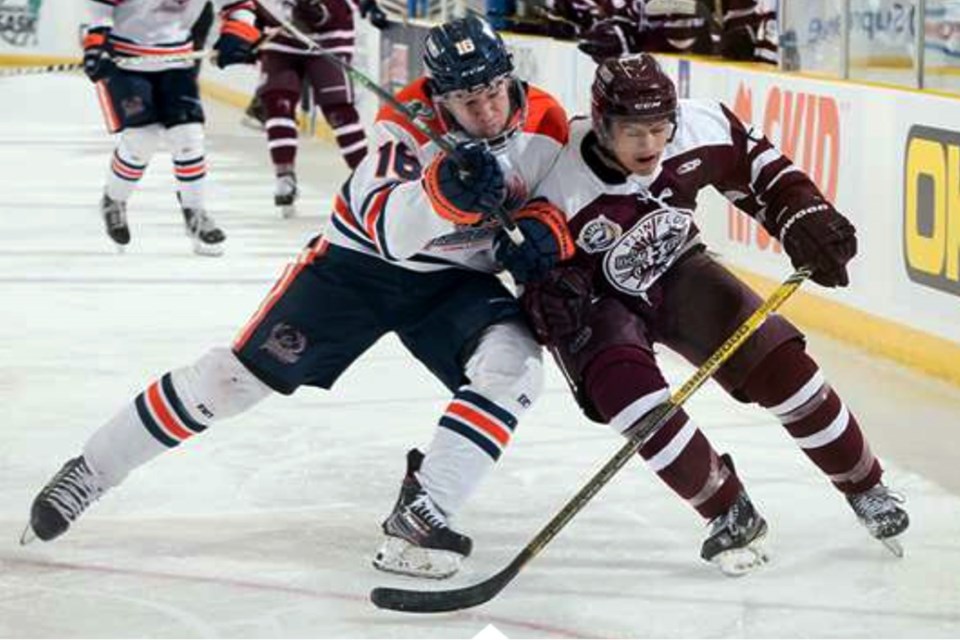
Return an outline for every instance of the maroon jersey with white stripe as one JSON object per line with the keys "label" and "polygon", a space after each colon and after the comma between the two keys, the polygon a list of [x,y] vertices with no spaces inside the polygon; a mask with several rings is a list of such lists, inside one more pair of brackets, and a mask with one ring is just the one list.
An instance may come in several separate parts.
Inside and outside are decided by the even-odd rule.
{"label": "maroon jersey with white stripe", "polygon": [[664,151],[658,173],[647,178],[620,173],[602,161],[597,152],[597,139],[589,120],[579,118],[571,123],[570,141],[537,192],[564,210],[578,247],[575,259],[591,270],[599,290],[612,290],[630,296],[644,296],[651,285],[685,253],[702,242],[693,217],[698,193],[709,185],[719,191],[736,206],[762,223],[776,237],[791,213],[825,199],[813,182],[758,131],[743,124],[729,109],[717,102],[680,100],[676,132]]}
{"label": "maroon jersey with white stripe", "polygon": [[[350,56],[354,52],[355,37],[354,12],[358,9],[354,0],[322,0],[315,9],[309,10],[310,22],[303,21],[295,10],[296,4],[310,0],[273,0],[269,5],[271,11],[276,11],[293,24],[326,52]],[[317,50],[312,51],[300,40],[281,31],[260,49],[266,50],[307,55],[322,55]],[[272,13],[261,8],[258,3],[257,8],[257,17],[267,26],[276,26],[276,21]]]}

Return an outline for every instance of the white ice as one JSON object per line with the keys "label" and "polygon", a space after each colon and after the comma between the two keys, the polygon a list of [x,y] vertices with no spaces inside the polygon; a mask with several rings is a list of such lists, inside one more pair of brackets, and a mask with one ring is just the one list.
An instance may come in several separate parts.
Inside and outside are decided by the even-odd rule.
{"label": "white ice", "polygon": [[[0,79],[0,532],[0,637],[471,637],[491,623],[508,637],[953,637],[960,635],[959,390],[813,335],[811,348],[854,411],[887,467],[887,482],[906,494],[913,525],[903,539],[907,555],[899,561],[867,536],[843,501],[764,411],[736,404],[712,384],[699,391],[688,407],[720,451],[732,451],[753,498],[770,523],[771,565],[743,579],[726,578],[697,558],[703,524],[639,463],[630,463],[494,601],[472,611],[422,617],[379,611],[366,598],[376,585],[434,588],[469,585],[501,569],[622,444],[612,433],[583,419],[551,364],[547,392],[521,427],[503,460],[457,523],[475,539],[476,550],[462,574],[444,584],[385,576],[369,565],[380,540],[379,523],[394,501],[408,447],[427,443],[448,395],[392,338],[382,341],[328,393],[306,388],[290,398],[275,397],[142,468],[95,506],[59,541],[22,547],[17,544],[33,495],[96,428],[156,376],[232,339],[288,261],[322,225],[330,199],[346,173],[334,148],[310,141],[301,145],[302,216],[283,221],[272,206],[272,179],[262,134],[239,128],[239,111],[209,104],[210,210],[230,236],[223,259],[193,256],[175,202],[168,155],[159,154],[130,206],[134,243],[120,256],[106,239],[96,210],[112,145],[102,126],[93,90],[82,76]],[[672,381],[681,382],[691,369],[666,352],[662,363]]]}

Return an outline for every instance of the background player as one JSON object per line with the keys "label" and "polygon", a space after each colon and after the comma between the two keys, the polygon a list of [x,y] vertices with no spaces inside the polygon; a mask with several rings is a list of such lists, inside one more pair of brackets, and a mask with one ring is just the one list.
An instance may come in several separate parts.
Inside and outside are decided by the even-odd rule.
{"label": "background player", "polygon": [[[504,240],[498,244],[498,258],[527,286],[522,299],[540,338],[550,346],[575,384],[578,401],[588,416],[626,435],[649,412],[669,397],[668,385],[657,364],[652,345],[661,342],[699,367],[760,304],[760,298],[706,252],[693,217],[699,191],[712,185],[778,239],[795,266],[812,265],[814,281],[827,288],[848,285],[847,263],[856,253],[855,230],[808,178],[754,129],[745,127],[724,104],[677,99],[674,84],[649,54],[605,61],[597,70],[592,88],[592,118],[572,121],[570,142],[537,193],[567,212],[570,233],[576,244],[576,257],[551,270],[567,238],[534,220],[519,221],[529,241],[518,247]],[[882,470],[856,420],[805,349],[803,334],[781,316],[774,314],[719,370],[714,379],[738,401],[760,404],[779,420],[799,447],[844,496],[871,534],[899,552],[892,538],[908,527],[908,516],[881,481]],[[729,574],[742,573],[766,561],[759,543],[768,528],[747,495],[728,455],[719,457],[691,417],[683,409],[646,440],[639,452],[652,470],[711,525],[700,554]]]}
{"label": "background player", "polygon": [[[281,32],[263,46],[260,57],[261,77],[257,95],[262,105],[269,148],[276,175],[275,202],[286,218],[295,213],[294,203],[298,195],[295,167],[298,131],[295,116],[305,82],[312,88],[314,104],[318,105],[331,128],[344,160],[350,169],[356,168],[367,152],[365,133],[355,106],[352,82],[342,68],[317,51],[310,51],[304,43],[290,35]],[[333,0],[283,0],[277,4],[284,17],[310,38],[326,53],[332,53],[349,63],[354,55],[355,31],[353,11],[357,10],[379,29],[387,28],[390,22],[374,0]],[[274,19],[270,11],[257,7],[262,24],[273,25]]]}
{"label": "background player", "polygon": [[[203,126],[204,118],[193,61],[161,62],[139,65],[133,70],[118,68],[114,58],[138,56],[188,54],[192,52],[191,32],[206,4],[204,0],[88,0],[93,15],[84,39],[84,71],[97,86],[97,92],[110,133],[120,133],[112,158],[101,206],[107,234],[121,248],[130,242],[130,232],[126,215],[127,201],[144,173],[161,139],[165,138],[172,151],[178,198],[182,209],[187,234],[192,239],[195,252],[206,255],[221,255],[225,235],[206,211],[204,188],[206,169]],[[220,10],[221,26],[220,35],[214,46],[217,66],[253,62],[253,47],[259,37],[250,0],[218,0],[214,3]]]}

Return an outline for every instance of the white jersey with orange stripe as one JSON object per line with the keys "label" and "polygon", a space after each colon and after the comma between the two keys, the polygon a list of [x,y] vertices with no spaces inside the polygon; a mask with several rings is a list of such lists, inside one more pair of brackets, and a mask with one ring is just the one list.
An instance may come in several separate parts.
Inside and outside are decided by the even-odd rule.
{"label": "white jersey with orange stripe", "polygon": [[[88,0],[91,17],[89,28],[107,27],[111,29],[109,40],[115,55],[121,57],[188,54],[193,51],[191,29],[199,17],[207,0]],[[214,6],[221,14],[221,19],[237,20],[252,25],[255,19],[253,0],[213,0]],[[177,62],[161,62],[139,65],[136,70],[149,72],[191,67],[192,61]]]}
{"label": "white jersey with orange stripe", "polygon": [[[323,237],[332,244],[377,257],[400,267],[416,271],[434,271],[454,267],[495,273],[499,268],[493,256],[493,237],[501,226],[494,221],[473,225],[458,224],[434,209],[420,176],[439,151],[438,147],[396,110],[385,106],[378,115],[371,138],[371,151],[344,185],[334,202],[334,208]],[[525,87],[527,101],[526,116],[516,133],[494,152],[503,169],[508,187],[507,210],[516,209],[527,201],[553,164],[567,139],[568,126],[565,111],[552,96],[534,87]],[[428,91],[425,79],[419,79],[397,94],[398,99],[415,109],[430,128],[442,134],[445,130]]]}

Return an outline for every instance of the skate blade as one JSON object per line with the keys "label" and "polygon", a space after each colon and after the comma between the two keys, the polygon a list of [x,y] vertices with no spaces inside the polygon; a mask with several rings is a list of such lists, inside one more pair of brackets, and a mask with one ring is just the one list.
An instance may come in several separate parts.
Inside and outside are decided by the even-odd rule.
{"label": "skate blade", "polygon": [[296,205],[290,204],[292,205],[281,205],[280,208],[281,215],[283,219],[289,219],[295,217],[297,213]]}
{"label": "skate blade", "polygon": [[27,524],[25,528],[21,535],[20,540],[20,546],[26,546],[37,540],[38,538],[31,525]]}
{"label": "skate blade", "polygon": [[709,561],[716,565],[724,575],[731,577],[739,577],[752,572],[769,562],[769,557],[762,547],[756,544],[751,544],[746,547],[722,552]]}
{"label": "skate blade", "polygon": [[414,577],[434,579],[445,579],[455,574],[461,568],[462,556],[453,552],[430,549],[415,546],[405,540],[389,535],[372,562],[373,566],[381,571]]}
{"label": "skate blade", "polygon": [[878,541],[897,558],[904,558],[904,550],[898,539],[895,537],[891,537],[887,538],[882,538]]}
{"label": "skate blade", "polygon": [[195,254],[208,257],[219,257],[223,255],[224,251],[223,242],[211,245],[200,242],[193,242],[193,250]]}

